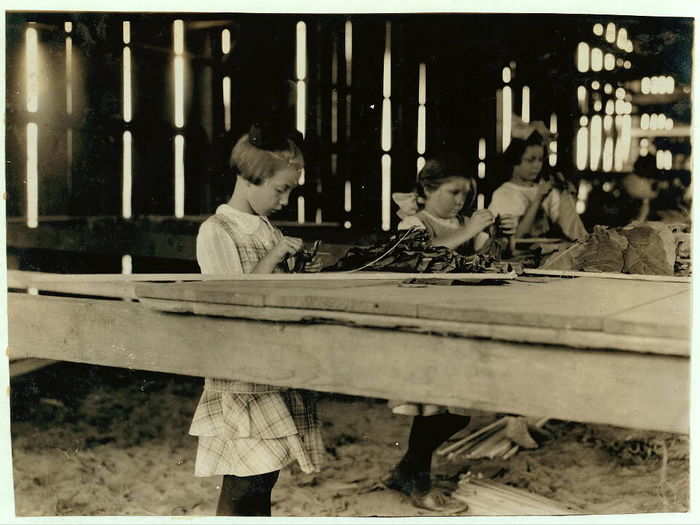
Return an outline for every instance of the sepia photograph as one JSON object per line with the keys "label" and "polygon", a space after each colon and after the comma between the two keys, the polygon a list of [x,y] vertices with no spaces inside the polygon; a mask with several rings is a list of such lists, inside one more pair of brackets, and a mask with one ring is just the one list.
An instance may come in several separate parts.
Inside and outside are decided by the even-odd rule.
{"label": "sepia photograph", "polygon": [[15,522],[56,517],[179,517],[336,518],[501,517],[507,520],[609,516],[678,522],[691,516],[691,384],[694,17],[681,8],[677,15],[529,12],[474,12],[468,6],[436,12],[337,12],[241,10],[234,3],[222,11],[192,4],[179,11],[100,9],[5,9],[4,221],[7,340],[7,396],[2,429],[7,445],[8,516]]}

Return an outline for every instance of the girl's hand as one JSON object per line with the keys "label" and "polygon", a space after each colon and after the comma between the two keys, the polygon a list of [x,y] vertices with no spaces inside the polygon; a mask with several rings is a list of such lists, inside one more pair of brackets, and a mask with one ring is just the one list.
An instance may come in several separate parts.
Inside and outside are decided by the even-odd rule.
{"label": "girl's hand", "polygon": [[303,248],[303,244],[302,240],[298,238],[285,236],[271,251],[271,255],[278,263],[284,261],[288,257],[297,253]]}
{"label": "girl's hand", "polygon": [[551,181],[543,179],[538,183],[536,197],[539,199],[544,199],[549,193],[552,189],[552,185]]}
{"label": "girl's hand", "polygon": [[305,264],[303,271],[306,273],[317,273],[321,271],[322,267],[323,257],[320,255],[316,255],[311,261]]}
{"label": "girl's hand", "polygon": [[494,216],[488,209],[483,209],[475,212],[469,219],[464,228],[470,233],[472,237],[481,232],[493,224],[494,220]]}
{"label": "girl's hand", "polygon": [[500,217],[500,221],[499,226],[502,233],[507,236],[511,236],[515,234],[517,230],[518,222],[518,217],[511,214],[501,214]]}

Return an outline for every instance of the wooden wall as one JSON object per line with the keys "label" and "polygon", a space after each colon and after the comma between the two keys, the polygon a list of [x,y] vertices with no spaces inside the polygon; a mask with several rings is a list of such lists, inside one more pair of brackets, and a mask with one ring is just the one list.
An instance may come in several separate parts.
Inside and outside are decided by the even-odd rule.
{"label": "wooden wall", "polygon": [[[522,85],[531,87],[531,120],[548,120],[552,112],[558,114],[558,168],[576,178],[596,175],[575,173],[573,146],[577,120],[576,87],[584,78],[575,70],[575,51],[578,41],[590,38],[593,22],[614,20],[639,32],[651,24],[640,18],[544,15],[283,15],[112,13],[7,13],[7,159],[8,217],[26,216],[26,131],[28,121],[38,125],[39,230],[49,217],[121,216],[122,202],[122,134],[128,130],[133,134],[133,217],[174,216],[174,135],[182,133],[185,143],[185,216],[206,216],[229,197],[234,183],[225,168],[232,145],[254,118],[277,112],[293,127],[295,120],[294,94],[288,86],[295,81],[297,23],[304,22],[307,42],[306,181],[279,220],[295,222],[299,214],[297,197],[304,196],[305,221],[314,225],[319,217],[326,236],[359,237],[382,229],[382,155],[391,156],[391,191],[410,190],[416,177],[419,64],[427,65],[426,155],[448,150],[462,153],[476,175],[478,139],[486,138],[486,176],[479,189],[487,196],[505,177],[498,163],[496,93],[503,86],[502,69],[513,64],[513,112],[520,113]],[[173,123],[173,20],[185,21],[185,126],[178,130]],[[32,26],[39,36],[40,70],[39,110],[26,111],[25,33]],[[384,60],[388,22],[391,30],[391,150],[381,150]],[[132,120],[126,123],[122,116],[123,21],[130,21],[132,68]],[[224,129],[222,77],[231,77],[231,130]],[[72,39],[71,114],[66,111],[66,38]],[[619,83],[638,77],[654,65],[654,59],[640,60],[638,69],[610,74]],[[221,50],[221,30],[229,29],[233,49],[226,55]],[[691,22],[682,20],[674,26],[689,43]],[[352,26],[351,62],[346,62],[346,23]],[[352,185],[352,208],[346,212],[344,200],[346,180]],[[684,69],[665,60],[660,66]],[[397,223],[392,206],[391,227]],[[73,24],[66,33],[65,22]]]}

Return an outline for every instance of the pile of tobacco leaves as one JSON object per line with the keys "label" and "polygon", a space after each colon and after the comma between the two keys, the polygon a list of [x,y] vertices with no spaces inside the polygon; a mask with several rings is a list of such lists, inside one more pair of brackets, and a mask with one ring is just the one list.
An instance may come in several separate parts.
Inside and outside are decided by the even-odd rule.
{"label": "pile of tobacco leaves", "polygon": [[445,247],[431,246],[429,235],[425,230],[415,229],[416,230],[401,231],[367,246],[354,246],[332,266],[325,268],[324,271],[340,272],[354,270],[378,271],[412,273],[485,273],[495,260],[494,256],[487,254],[464,255]]}

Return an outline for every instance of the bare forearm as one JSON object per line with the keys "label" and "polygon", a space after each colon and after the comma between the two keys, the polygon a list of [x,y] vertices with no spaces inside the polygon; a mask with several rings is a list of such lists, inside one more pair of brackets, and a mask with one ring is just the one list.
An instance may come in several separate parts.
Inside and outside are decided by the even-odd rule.
{"label": "bare forearm", "polygon": [[472,240],[478,233],[466,228],[461,228],[453,233],[435,238],[431,240],[430,245],[435,246],[443,246],[451,249],[455,249]]}
{"label": "bare forearm", "polygon": [[278,263],[277,257],[273,256],[270,252],[258,262],[251,272],[257,274],[264,274],[275,273]]}
{"label": "bare forearm", "polygon": [[537,199],[531,203],[526,212],[522,217],[518,224],[515,235],[516,237],[520,238],[524,237],[530,233],[540,206],[541,206],[542,200],[541,199]]}

